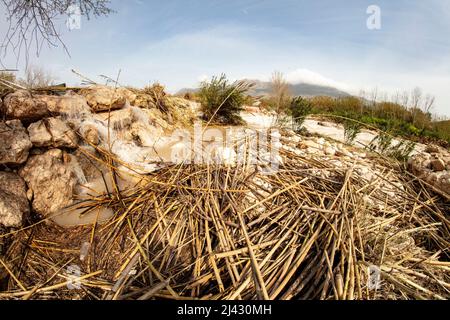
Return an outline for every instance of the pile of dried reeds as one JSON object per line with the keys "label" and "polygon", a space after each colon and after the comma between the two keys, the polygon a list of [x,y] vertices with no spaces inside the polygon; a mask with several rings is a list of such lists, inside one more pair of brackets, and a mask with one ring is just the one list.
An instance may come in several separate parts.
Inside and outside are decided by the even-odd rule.
{"label": "pile of dried reeds", "polygon": [[[237,167],[186,165],[170,166],[146,176],[132,189],[95,198],[81,205],[90,210],[103,206],[115,208],[115,218],[106,224],[64,229],[51,224],[41,223],[15,233],[7,254],[0,261],[8,277],[0,296],[4,299],[144,299],[160,298],[175,299],[444,299],[450,297],[450,238],[449,203],[428,191],[417,181],[404,175],[390,164],[376,161],[382,175],[369,183],[353,169],[353,165],[339,166],[313,158],[284,153],[284,163],[278,172],[268,175]],[[374,287],[368,286],[370,266],[379,268],[382,280]],[[75,265],[82,272],[77,279],[72,278]],[[398,183],[392,184],[387,176],[394,176]],[[385,191],[385,185],[391,186],[395,193]]]}

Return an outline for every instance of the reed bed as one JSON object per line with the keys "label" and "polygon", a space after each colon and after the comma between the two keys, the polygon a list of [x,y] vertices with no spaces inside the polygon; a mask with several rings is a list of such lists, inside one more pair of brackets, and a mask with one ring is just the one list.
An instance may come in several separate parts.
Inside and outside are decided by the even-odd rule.
{"label": "reed bed", "polygon": [[[186,165],[171,165],[145,176],[133,187],[121,192],[117,189],[77,204],[89,210],[95,210],[104,205],[115,210],[114,218],[106,223],[67,229],[48,223],[38,223],[11,235],[12,242],[0,262],[0,268],[7,278],[0,290],[0,299],[125,299],[136,300],[159,299],[245,299],[446,299],[450,297],[450,239],[449,202],[444,198],[431,192],[416,179],[402,173],[402,169],[385,160],[374,158],[372,165],[378,168],[379,176],[370,182],[355,169],[356,161],[339,166],[318,157],[308,157],[282,151],[283,163],[278,171],[269,175],[262,174],[254,166]],[[380,281],[375,289],[369,285],[369,271],[374,265],[380,273]],[[117,159],[102,150],[112,174],[116,174]],[[73,278],[74,265],[79,272],[78,278]]]}

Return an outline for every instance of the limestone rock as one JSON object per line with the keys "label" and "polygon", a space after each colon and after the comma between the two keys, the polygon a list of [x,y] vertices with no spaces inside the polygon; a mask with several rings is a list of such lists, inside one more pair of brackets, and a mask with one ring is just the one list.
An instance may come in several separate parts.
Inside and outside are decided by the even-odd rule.
{"label": "limestone rock", "polygon": [[84,115],[90,114],[90,108],[87,103],[86,99],[82,96],[75,94],[69,92],[63,96],[38,96],[39,100],[45,102],[45,103],[50,114],[54,116],[59,115],[67,116],[73,118],[73,117],[78,118]]}
{"label": "limestone rock", "polygon": [[101,121],[106,125],[109,121],[110,128],[118,131],[124,129],[128,129],[131,125],[133,121],[133,108],[124,108],[119,110],[114,110],[110,112],[102,112],[94,114],[93,118],[96,120]]}
{"label": "limestone rock", "polygon": [[137,95],[132,91],[128,89],[123,87],[120,87],[116,89],[117,93],[122,96],[128,101],[130,105],[134,106],[137,98]]}
{"label": "limestone rock", "polygon": [[58,148],[63,147],[72,148],[76,148],[78,144],[78,138],[76,134],[65,122],[58,118],[45,118],[41,120],[32,124],[28,127],[28,131],[30,136],[31,141],[35,147],[51,147]]}
{"label": "limestone rock", "polygon": [[20,227],[22,224],[22,220],[25,215],[29,214],[30,210],[26,192],[26,186],[24,181],[18,174],[11,172],[0,172],[0,225],[7,227]]}
{"label": "limestone rock", "polygon": [[441,171],[445,170],[446,167],[444,161],[441,159],[435,159],[431,161],[431,165],[434,171]]}
{"label": "limestone rock", "polygon": [[438,146],[434,145],[428,145],[425,150],[425,152],[430,153],[437,153],[441,150],[440,149]]}
{"label": "limestone rock", "polygon": [[98,129],[92,124],[88,124],[83,126],[80,128],[80,133],[83,138],[88,144],[95,145],[95,146],[99,145],[101,141],[100,139],[100,135]]}
{"label": "limestone rock", "polygon": [[135,100],[136,96],[129,90],[125,88],[116,88],[105,86],[94,86],[81,90],[80,94],[86,98],[88,104],[93,112],[98,112],[124,108],[128,99]]}
{"label": "limestone rock", "polygon": [[75,94],[69,93],[63,96],[43,95],[33,95],[29,92],[24,90],[20,90],[8,95],[5,99],[2,110],[7,119],[18,119],[28,123],[37,121],[45,117],[61,115],[71,117],[79,117],[90,113],[90,109],[85,98],[82,96]]}
{"label": "limestone rock", "polygon": [[424,180],[432,185],[438,189],[450,195],[450,172],[448,171],[442,171],[440,172],[434,172],[426,176]]}
{"label": "limestone rock", "polygon": [[431,155],[427,153],[423,153],[425,154],[418,154],[412,157],[408,160],[408,164],[411,172],[418,177],[421,178],[428,172],[432,172],[429,168],[429,167],[431,163]]}
{"label": "limestone rock", "polygon": [[441,190],[450,195],[450,171],[444,171],[439,174],[437,181],[438,182],[437,185]]}
{"label": "limestone rock", "polygon": [[47,216],[73,203],[72,197],[78,180],[76,171],[72,162],[72,157],[61,150],[57,149],[51,149],[42,154],[31,156],[25,166],[19,171],[19,175],[25,180],[27,184],[34,192],[32,206],[34,210],[44,216]]}
{"label": "limestone rock", "polygon": [[39,96],[34,96],[29,92],[24,90],[20,90],[6,96],[3,107],[3,111],[7,119],[17,119],[21,120],[25,122],[32,122],[40,119],[44,117],[49,115],[49,112],[46,103],[39,98]]}
{"label": "limestone rock", "polygon": [[94,148],[90,146],[81,146],[72,154],[76,159],[83,173],[85,181],[91,181],[96,180],[102,177],[102,173],[108,172],[108,169],[105,164],[96,160],[97,159],[101,158],[100,156]]}
{"label": "limestone rock", "polygon": [[408,160],[409,169],[414,175],[432,185],[436,188],[450,195],[450,171],[449,165],[450,153],[444,149],[434,146],[428,146],[425,153],[420,153],[413,156]]}
{"label": "limestone rock", "polygon": [[[94,119],[101,121],[106,125],[108,124],[108,115],[109,117],[109,124],[112,132],[115,138],[128,142],[134,142],[140,146],[153,146],[159,137],[163,135],[163,129],[171,128],[163,118],[158,109],[143,109],[135,107],[128,107],[123,109],[113,111],[109,113],[104,112],[95,114]],[[80,131],[84,137],[87,135],[88,131],[84,123]],[[92,127],[92,130],[100,128],[91,123],[90,123],[88,127]],[[100,137],[107,134],[100,132]]]}
{"label": "limestone rock", "polygon": [[32,144],[26,131],[22,124],[19,120],[10,120],[12,121],[0,122],[0,164],[11,164],[15,165],[24,163],[27,159],[29,154],[29,151],[32,146]]}

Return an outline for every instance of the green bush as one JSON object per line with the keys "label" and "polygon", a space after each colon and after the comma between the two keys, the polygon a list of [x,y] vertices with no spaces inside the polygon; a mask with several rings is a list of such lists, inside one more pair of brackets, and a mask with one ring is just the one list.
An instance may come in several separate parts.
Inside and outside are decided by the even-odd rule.
{"label": "green bush", "polygon": [[398,103],[385,101],[377,102],[370,102],[366,100],[355,97],[343,97],[335,98],[318,96],[308,99],[313,106],[311,113],[337,116],[332,118],[337,122],[342,124],[348,128],[348,138],[351,139],[354,129],[350,123],[346,123],[345,118],[350,118],[392,134],[414,139],[415,137],[430,138],[438,143],[443,143],[447,145],[450,143],[450,121],[433,121],[430,112],[426,113],[417,108],[413,109],[409,109]]}
{"label": "green bush", "polygon": [[360,132],[362,127],[362,125],[358,122],[350,120],[344,120],[343,124],[344,128],[344,136],[345,140],[348,144],[352,143]]}
{"label": "green bush", "polygon": [[418,136],[421,134],[421,130],[420,130],[413,125],[409,123],[403,122],[402,125],[403,133],[405,133],[409,135]]}
{"label": "green bush", "polygon": [[303,124],[306,118],[311,112],[313,107],[310,101],[306,100],[300,96],[299,97],[293,98],[291,101],[289,108],[289,112],[292,117],[294,129],[294,131],[300,131]]}
{"label": "green bush", "polygon": [[416,144],[414,142],[410,141],[402,141],[397,144],[398,145],[391,146],[388,152],[388,156],[389,156],[398,160],[403,161],[407,161],[410,155],[414,149]]}
{"label": "green bush", "polygon": [[335,103],[335,110],[338,110],[343,111],[346,113],[357,114],[361,114],[364,110],[363,102],[359,98],[352,96],[348,96],[344,97],[336,98]]}
{"label": "green bush", "polygon": [[390,148],[392,143],[393,137],[390,133],[382,131],[370,142],[369,147],[372,151],[377,151],[381,153],[386,154],[389,149]]}
{"label": "green bush", "polygon": [[244,81],[229,83],[224,74],[219,77],[213,77],[210,82],[202,82],[198,94],[199,99],[201,103],[204,121],[212,121],[223,124],[239,125],[244,123],[243,119],[240,117],[240,113],[247,98],[246,92],[252,87],[252,84]]}
{"label": "green bush", "polygon": [[398,143],[393,143],[393,137],[391,133],[387,132],[380,132],[371,142],[369,145],[369,150],[380,153],[388,157],[394,158],[400,161],[407,161],[411,153],[415,147],[415,142],[403,140]]}

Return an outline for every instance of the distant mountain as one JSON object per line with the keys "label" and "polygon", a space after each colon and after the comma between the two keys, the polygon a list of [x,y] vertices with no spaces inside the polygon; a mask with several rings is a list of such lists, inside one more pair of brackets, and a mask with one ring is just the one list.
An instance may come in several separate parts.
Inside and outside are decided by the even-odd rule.
{"label": "distant mountain", "polygon": [[[345,92],[332,87],[316,85],[312,84],[304,83],[297,84],[289,84],[289,89],[291,94],[295,96],[325,96],[336,97],[349,96],[349,94]],[[250,95],[255,96],[264,96],[270,94],[271,88],[271,83],[255,80],[248,80],[255,83],[255,86],[250,90]]]}
{"label": "distant mountain", "polygon": [[194,93],[198,92],[199,89],[197,88],[183,88],[181,89],[174,94],[180,96],[187,94],[185,93]]}
{"label": "distant mountain", "polygon": [[[332,87],[316,85],[312,84],[304,83],[300,83],[298,84],[289,84],[290,93],[295,96],[304,96],[308,97],[315,96],[323,96],[336,97],[349,96],[350,94]],[[270,94],[271,88],[271,83],[257,80],[247,80],[255,83],[255,86],[249,91],[249,95],[254,96],[265,96]],[[195,92],[199,89],[187,88],[183,88],[176,93],[179,95],[183,95],[190,92]]]}

